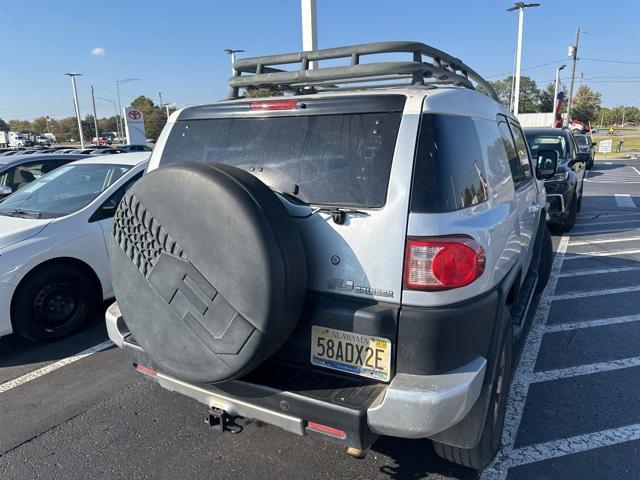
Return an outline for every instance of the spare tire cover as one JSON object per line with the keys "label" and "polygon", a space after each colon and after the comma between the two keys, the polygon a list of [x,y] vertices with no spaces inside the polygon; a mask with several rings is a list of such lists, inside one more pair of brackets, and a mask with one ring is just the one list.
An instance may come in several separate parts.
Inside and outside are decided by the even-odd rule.
{"label": "spare tire cover", "polygon": [[307,277],[305,256],[300,234],[284,206],[273,191],[250,173],[228,165],[186,163],[159,168],[146,175],[126,193],[115,214],[110,254],[114,291],[125,321],[135,339],[160,369],[178,378],[197,383],[218,383],[246,374],[275,352],[291,334],[299,318],[305,298]]}

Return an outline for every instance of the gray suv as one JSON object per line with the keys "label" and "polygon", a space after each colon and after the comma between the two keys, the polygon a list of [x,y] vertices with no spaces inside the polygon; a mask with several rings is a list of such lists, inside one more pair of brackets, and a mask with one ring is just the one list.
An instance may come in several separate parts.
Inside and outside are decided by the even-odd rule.
{"label": "gray suv", "polygon": [[[555,174],[558,154],[541,149],[533,162],[518,120],[499,104],[490,85],[461,61],[421,42],[382,42],[331,49],[236,60],[228,99],[215,104],[186,108],[173,114],[155,146],[148,173],[125,196],[116,213],[111,250],[112,274],[117,303],[109,308],[106,319],[110,338],[127,352],[134,367],[164,388],[195,398],[209,407],[210,424],[221,430],[234,430],[236,416],[251,417],[299,435],[309,435],[343,444],[355,455],[362,455],[380,435],[432,439],[439,456],[481,470],[491,461],[500,445],[511,372],[513,341],[521,334],[532,297],[543,290],[550,273],[552,249],[545,221],[546,201],[543,180]],[[343,58],[351,65],[308,70],[309,62]],[[408,60],[361,62],[368,54],[408,54]]]}

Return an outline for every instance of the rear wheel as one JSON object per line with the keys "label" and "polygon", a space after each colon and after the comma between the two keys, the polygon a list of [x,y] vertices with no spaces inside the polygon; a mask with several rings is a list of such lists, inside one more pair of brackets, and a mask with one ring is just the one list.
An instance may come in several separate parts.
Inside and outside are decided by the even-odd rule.
{"label": "rear wheel", "polygon": [[512,323],[509,317],[502,342],[498,362],[496,374],[492,387],[491,397],[484,424],[483,432],[478,445],[469,449],[454,447],[437,442],[433,442],[433,446],[437,455],[444,459],[454,463],[478,470],[482,470],[490,464],[500,448],[512,371],[513,339]]}
{"label": "rear wheel", "polygon": [[568,215],[566,220],[557,226],[561,232],[569,232],[574,227],[579,207],[578,202],[579,202],[578,197],[575,191],[571,199],[571,204]]}
{"label": "rear wheel", "polygon": [[94,298],[90,283],[86,277],[74,267],[61,265],[51,265],[38,270],[29,276],[19,287],[13,299],[11,314],[14,330],[21,336],[38,341],[53,341],[66,337],[75,331],[88,318]]}

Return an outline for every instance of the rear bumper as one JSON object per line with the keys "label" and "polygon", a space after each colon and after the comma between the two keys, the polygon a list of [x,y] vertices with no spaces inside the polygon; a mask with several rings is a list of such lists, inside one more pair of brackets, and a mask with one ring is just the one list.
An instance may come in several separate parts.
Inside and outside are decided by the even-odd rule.
{"label": "rear bumper", "polygon": [[[221,409],[231,414],[255,419],[278,426],[290,432],[303,435],[309,433],[306,427],[308,421],[318,422],[342,429],[347,433],[343,443],[359,448],[368,448],[379,434],[407,438],[425,438],[444,431],[464,418],[476,402],[482,389],[487,360],[479,356],[463,367],[437,375],[421,375],[397,373],[389,385],[353,379],[353,385],[344,387],[344,376],[339,379],[340,386],[334,390],[325,387],[312,392],[304,388],[294,391],[277,384],[270,385],[250,377],[214,385],[195,385],[172,377],[161,372],[150,376],[164,388],[191,397],[208,406]],[[127,351],[134,364],[140,364],[153,368],[152,362],[130,336],[117,305],[113,304],[106,312],[106,322],[109,336],[114,343]],[[323,373],[325,385],[338,376]]]}

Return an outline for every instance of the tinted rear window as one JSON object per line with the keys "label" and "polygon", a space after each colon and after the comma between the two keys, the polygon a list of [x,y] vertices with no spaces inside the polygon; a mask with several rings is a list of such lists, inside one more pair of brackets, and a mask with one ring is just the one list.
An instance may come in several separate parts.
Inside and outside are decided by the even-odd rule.
{"label": "tinted rear window", "polygon": [[171,133],[162,156],[161,165],[188,162],[229,164],[249,171],[264,171],[277,176],[279,181],[299,185],[299,199],[310,204],[367,207],[381,207],[385,202],[394,149],[402,112],[383,112],[250,118],[225,118],[178,121]]}
{"label": "tinted rear window", "polygon": [[550,136],[529,134],[525,133],[526,138],[530,148],[533,157],[536,158],[538,150],[552,150],[557,152],[559,158],[567,158],[567,146],[566,139],[562,136]]}
{"label": "tinted rear window", "polygon": [[411,210],[415,212],[434,213],[451,211],[469,207],[487,200],[487,185],[483,162],[483,152],[473,118],[445,115],[425,114],[422,118],[415,162],[411,201]]}

